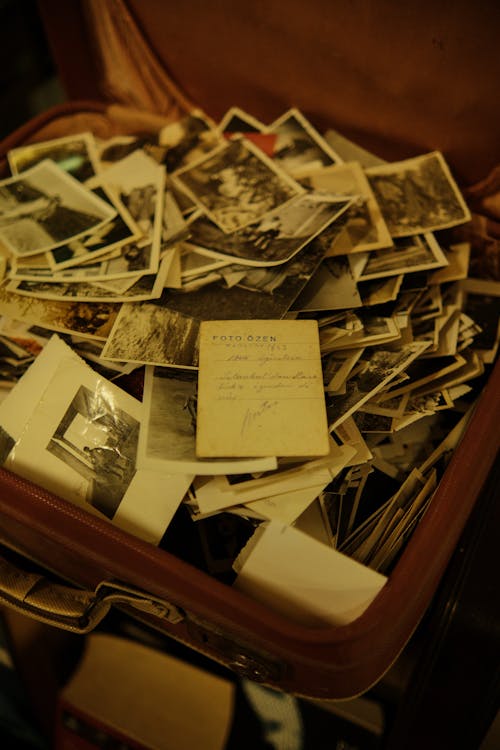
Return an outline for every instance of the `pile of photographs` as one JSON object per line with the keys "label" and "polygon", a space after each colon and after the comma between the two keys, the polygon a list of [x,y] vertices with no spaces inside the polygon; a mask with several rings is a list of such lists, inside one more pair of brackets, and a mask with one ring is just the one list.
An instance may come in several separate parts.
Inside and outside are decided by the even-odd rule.
{"label": "pile of photographs", "polygon": [[[377,591],[427,508],[452,451],[464,431],[476,393],[496,355],[499,339],[499,281],[469,277],[470,245],[457,239],[457,229],[470,220],[470,213],[444,159],[437,151],[389,165],[331,130],[322,136],[296,108],[267,126],[235,106],[216,124],[198,110],[152,135],[120,136],[103,142],[86,133],[16,148],[8,154],[12,176],[0,182],[0,247],[4,279],[0,287],[1,454],[4,466],[138,535],[171,550],[220,579],[245,588],[243,572],[259,539],[272,538],[273,557],[297,555],[310,540],[344,554],[371,574]],[[291,461],[279,457],[199,459],[195,451],[199,333],[201,321],[276,320],[317,320],[331,449],[328,457]],[[144,385],[142,402],[120,389],[134,380]]]}

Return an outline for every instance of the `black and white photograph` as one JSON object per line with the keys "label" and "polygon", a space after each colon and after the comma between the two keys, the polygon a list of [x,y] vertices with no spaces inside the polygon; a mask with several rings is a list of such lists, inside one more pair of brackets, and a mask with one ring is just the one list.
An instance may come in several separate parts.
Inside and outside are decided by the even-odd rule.
{"label": "black and white photograph", "polygon": [[64,281],[55,282],[45,281],[11,281],[7,286],[8,290],[19,295],[35,297],[40,299],[55,300],[75,300],[93,302],[110,302],[143,301],[160,297],[163,290],[164,280],[153,274],[148,274],[142,276],[127,289],[114,292],[92,283],[83,281],[78,282]]}
{"label": "black and white photograph", "polygon": [[207,274],[213,271],[232,265],[232,259],[226,258],[218,258],[192,249],[183,244],[180,258],[181,264],[181,272],[183,280],[198,276],[202,274]]}
{"label": "black and white photograph", "polygon": [[172,177],[172,181],[188,194],[224,232],[232,232],[257,221],[265,215],[305,191],[297,183],[278,167],[256,147],[247,140],[238,138],[221,146],[199,161],[179,171]]}
{"label": "black and white photograph", "polygon": [[0,313],[14,319],[26,321],[57,332],[75,334],[88,338],[96,338],[104,340],[108,337],[121,305],[117,303],[98,303],[50,300],[43,300],[38,298],[25,296],[8,291],[4,285],[0,285]]}
{"label": "black and white photograph", "polygon": [[18,176],[0,182],[0,240],[6,249],[17,255],[25,256],[47,251],[55,247],[66,243],[102,226],[116,215],[115,209],[49,160],[45,160]]}
{"label": "black and white photograph", "polygon": [[345,255],[336,257],[325,258],[311,279],[307,284],[293,305],[293,310],[304,312],[357,308],[362,306],[362,302],[358,292],[357,285],[352,275],[349,263]]}
{"label": "black and white photograph", "polygon": [[198,160],[221,144],[222,138],[214,123],[200,110],[192,110],[189,114],[175,122],[169,124],[160,130],[158,137],[159,145],[166,149],[166,155],[163,161],[169,175]]}
{"label": "black and white photograph", "polygon": [[141,403],[94,371],[60,341],[56,352],[52,351],[44,363],[48,379],[29,379],[29,391],[11,392],[10,410],[26,411],[24,404],[17,403],[21,395],[33,405],[26,417],[24,427],[5,465],[17,474],[105,519],[151,543],[158,543],[192,480],[192,475],[179,475],[171,478],[161,472],[150,472],[136,469],[135,461],[141,414]]}
{"label": "black and white photograph", "polygon": [[243,134],[252,133],[261,133],[265,131],[266,126],[252,115],[238,107],[234,106],[227,111],[218,124],[218,129],[220,133],[228,133],[232,134],[237,133]]}
{"label": "black and white photograph", "polygon": [[307,119],[296,109],[290,109],[277,119],[265,131],[276,135],[277,139],[273,159],[277,163],[288,173],[293,173],[295,169],[302,168],[306,165],[313,164],[320,167],[338,163],[342,161]]}
{"label": "black and white photograph", "polygon": [[345,212],[350,204],[351,200],[312,193],[298,196],[276,209],[266,214],[262,219],[234,232],[226,233],[205,217],[200,217],[189,223],[190,235],[185,245],[196,250],[201,249],[223,259],[237,260],[239,263],[256,266],[266,266],[277,265],[292,258],[297,252]]}
{"label": "black and white photograph", "polygon": [[188,314],[183,314],[160,304],[142,302],[134,304],[123,303],[102,353],[104,359],[118,360],[146,364],[196,369],[198,361],[198,334],[200,321]]}
{"label": "black and white photograph", "polygon": [[50,265],[54,273],[58,272],[66,268],[90,262],[111,252],[130,242],[139,240],[142,236],[141,231],[122,202],[114,192],[108,186],[103,185],[92,188],[93,192],[99,197],[109,203],[116,211],[116,216],[111,220],[101,227],[78,239],[53,249],[46,254]]}
{"label": "black and white photograph", "polygon": [[139,431],[139,421],[117,406],[114,397],[101,387],[95,392],[82,385],[77,390],[74,397],[52,435],[46,447],[47,451],[78,473],[88,484],[85,499],[107,517],[112,519],[131,482],[136,470],[135,461]]}
{"label": "black and white photograph", "polygon": [[387,349],[371,349],[366,360],[366,366],[358,375],[347,380],[345,394],[333,395],[327,393],[327,411],[330,430],[332,430],[354,412],[364,403],[378,392],[397,375],[403,371],[427,348],[427,344],[412,343],[395,350]]}
{"label": "black and white photograph", "polygon": [[415,158],[371,168],[365,171],[392,237],[400,237],[448,228],[470,221],[470,212],[450,171],[441,153],[436,151]]}
{"label": "black and white photograph", "polygon": [[[393,241],[368,181],[359,163],[354,162],[343,164],[336,164],[310,173],[307,178],[301,179],[301,183],[306,185],[317,191],[326,191],[330,193],[347,196],[358,196],[348,210],[346,230],[350,245],[347,252],[369,252],[376,249],[392,247]],[[346,252],[346,248],[339,248],[339,254]]]}
{"label": "black and white photograph", "polygon": [[57,283],[64,282],[83,283],[87,282],[92,283],[98,282],[109,283],[123,281],[123,289],[127,288],[140,276],[147,274],[156,274],[158,270],[158,253],[153,253],[152,243],[147,241],[139,242],[135,241],[121,245],[121,247],[96,258],[78,265],[74,265],[54,271],[52,267],[31,267],[13,262],[11,270],[7,276],[14,281],[44,281]]}
{"label": "black and white photograph", "polygon": [[370,253],[350,256],[349,260],[353,274],[357,281],[365,281],[416,272],[431,270],[447,266],[448,261],[431,232],[424,235],[418,235],[414,237],[394,240],[394,247],[374,251]]}
{"label": "black and white photograph", "polygon": [[338,323],[333,323],[333,336],[330,331],[330,327],[325,325],[320,329],[320,342],[322,355],[334,350],[347,349],[368,346],[373,346],[398,340],[402,335],[395,319],[390,317],[367,313],[360,309],[357,315],[359,327],[357,325],[349,330],[347,336],[338,337]]}
{"label": "black and white photograph", "polygon": [[13,175],[17,175],[44,160],[49,159],[55,162],[57,166],[72,176],[80,182],[84,182],[95,175],[98,170],[98,161],[95,140],[92,134],[87,132],[18,147],[8,152],[8,162]]}
{"label": "black and white photograph", "polygon": [[197,400],[197,372],[177,370],[165,367],[154,367],[146,366],[143,401],[143,408],[137,457],[137,467],[147,469],[159,469],[169,472],[193,473],[199,476],[218,474],[237,474],[270,470],[276,467],[276,459],[201,459],[196,457],[195,446]]}
{"label": "black and white photograph", "polygon": [[114,190],[131,216],[141,234],[159,248],[163,222],[165,183],[165,169],[143,151],[137,150],[103,170],[97,177],[87,183],[90,187],[107,186]]}

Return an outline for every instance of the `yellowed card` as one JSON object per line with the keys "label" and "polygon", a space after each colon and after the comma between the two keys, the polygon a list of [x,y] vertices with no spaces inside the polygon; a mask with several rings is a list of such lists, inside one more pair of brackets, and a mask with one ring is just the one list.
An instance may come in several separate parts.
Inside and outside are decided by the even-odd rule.
{"label": "yellowed card", "polygon": [[319,456],[329,454],[329,443],[317,322],[310,320],[239,320],[233,321],[206,321],[201,323],[200,338],[196,452],[199,457],[302,456]]}

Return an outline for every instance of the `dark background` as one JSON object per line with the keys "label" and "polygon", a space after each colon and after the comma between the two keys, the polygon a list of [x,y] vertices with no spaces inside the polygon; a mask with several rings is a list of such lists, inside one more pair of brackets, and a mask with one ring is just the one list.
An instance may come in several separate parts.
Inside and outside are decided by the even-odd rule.
{"label": "dark background", "polygon": [[[0,0],[0,31],[1,35],[0,54],[0,138],[4,137],[27,120],[48,107],[64,100],[64,94],[58,80],[37,7],[36,0]],[[62,0],[67,3],[72,0]]]}

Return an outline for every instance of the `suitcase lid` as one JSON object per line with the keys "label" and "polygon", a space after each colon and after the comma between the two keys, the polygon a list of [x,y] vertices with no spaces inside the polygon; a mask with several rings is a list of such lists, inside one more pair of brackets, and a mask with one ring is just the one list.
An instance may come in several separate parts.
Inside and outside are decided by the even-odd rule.
{"label": "suitcase lid", "polygon": [[413,2],[395,6],[390,0],[358,0],[347,5],[321,0],[305,5],[299,0],[289,0],[285,8],[279,0],[239,5],[223,0],[207,4],[194,0],[182,3],[148,0],[80,0],[62,5],[55,0],[41,0],[39,4],[63,84],[71,98],[101,97],[166,114],[193,102],[217,119],[234,103],[268,122],[292,105],[301,108],[321,130],[331,126],[389,161],[436,149],[443,151],[461,183],[470,183],[484,176],[500,159],[498,78],[500,73],[497,38],[499,7],[482,14],[475,5],[460,0],[452,6]]}

